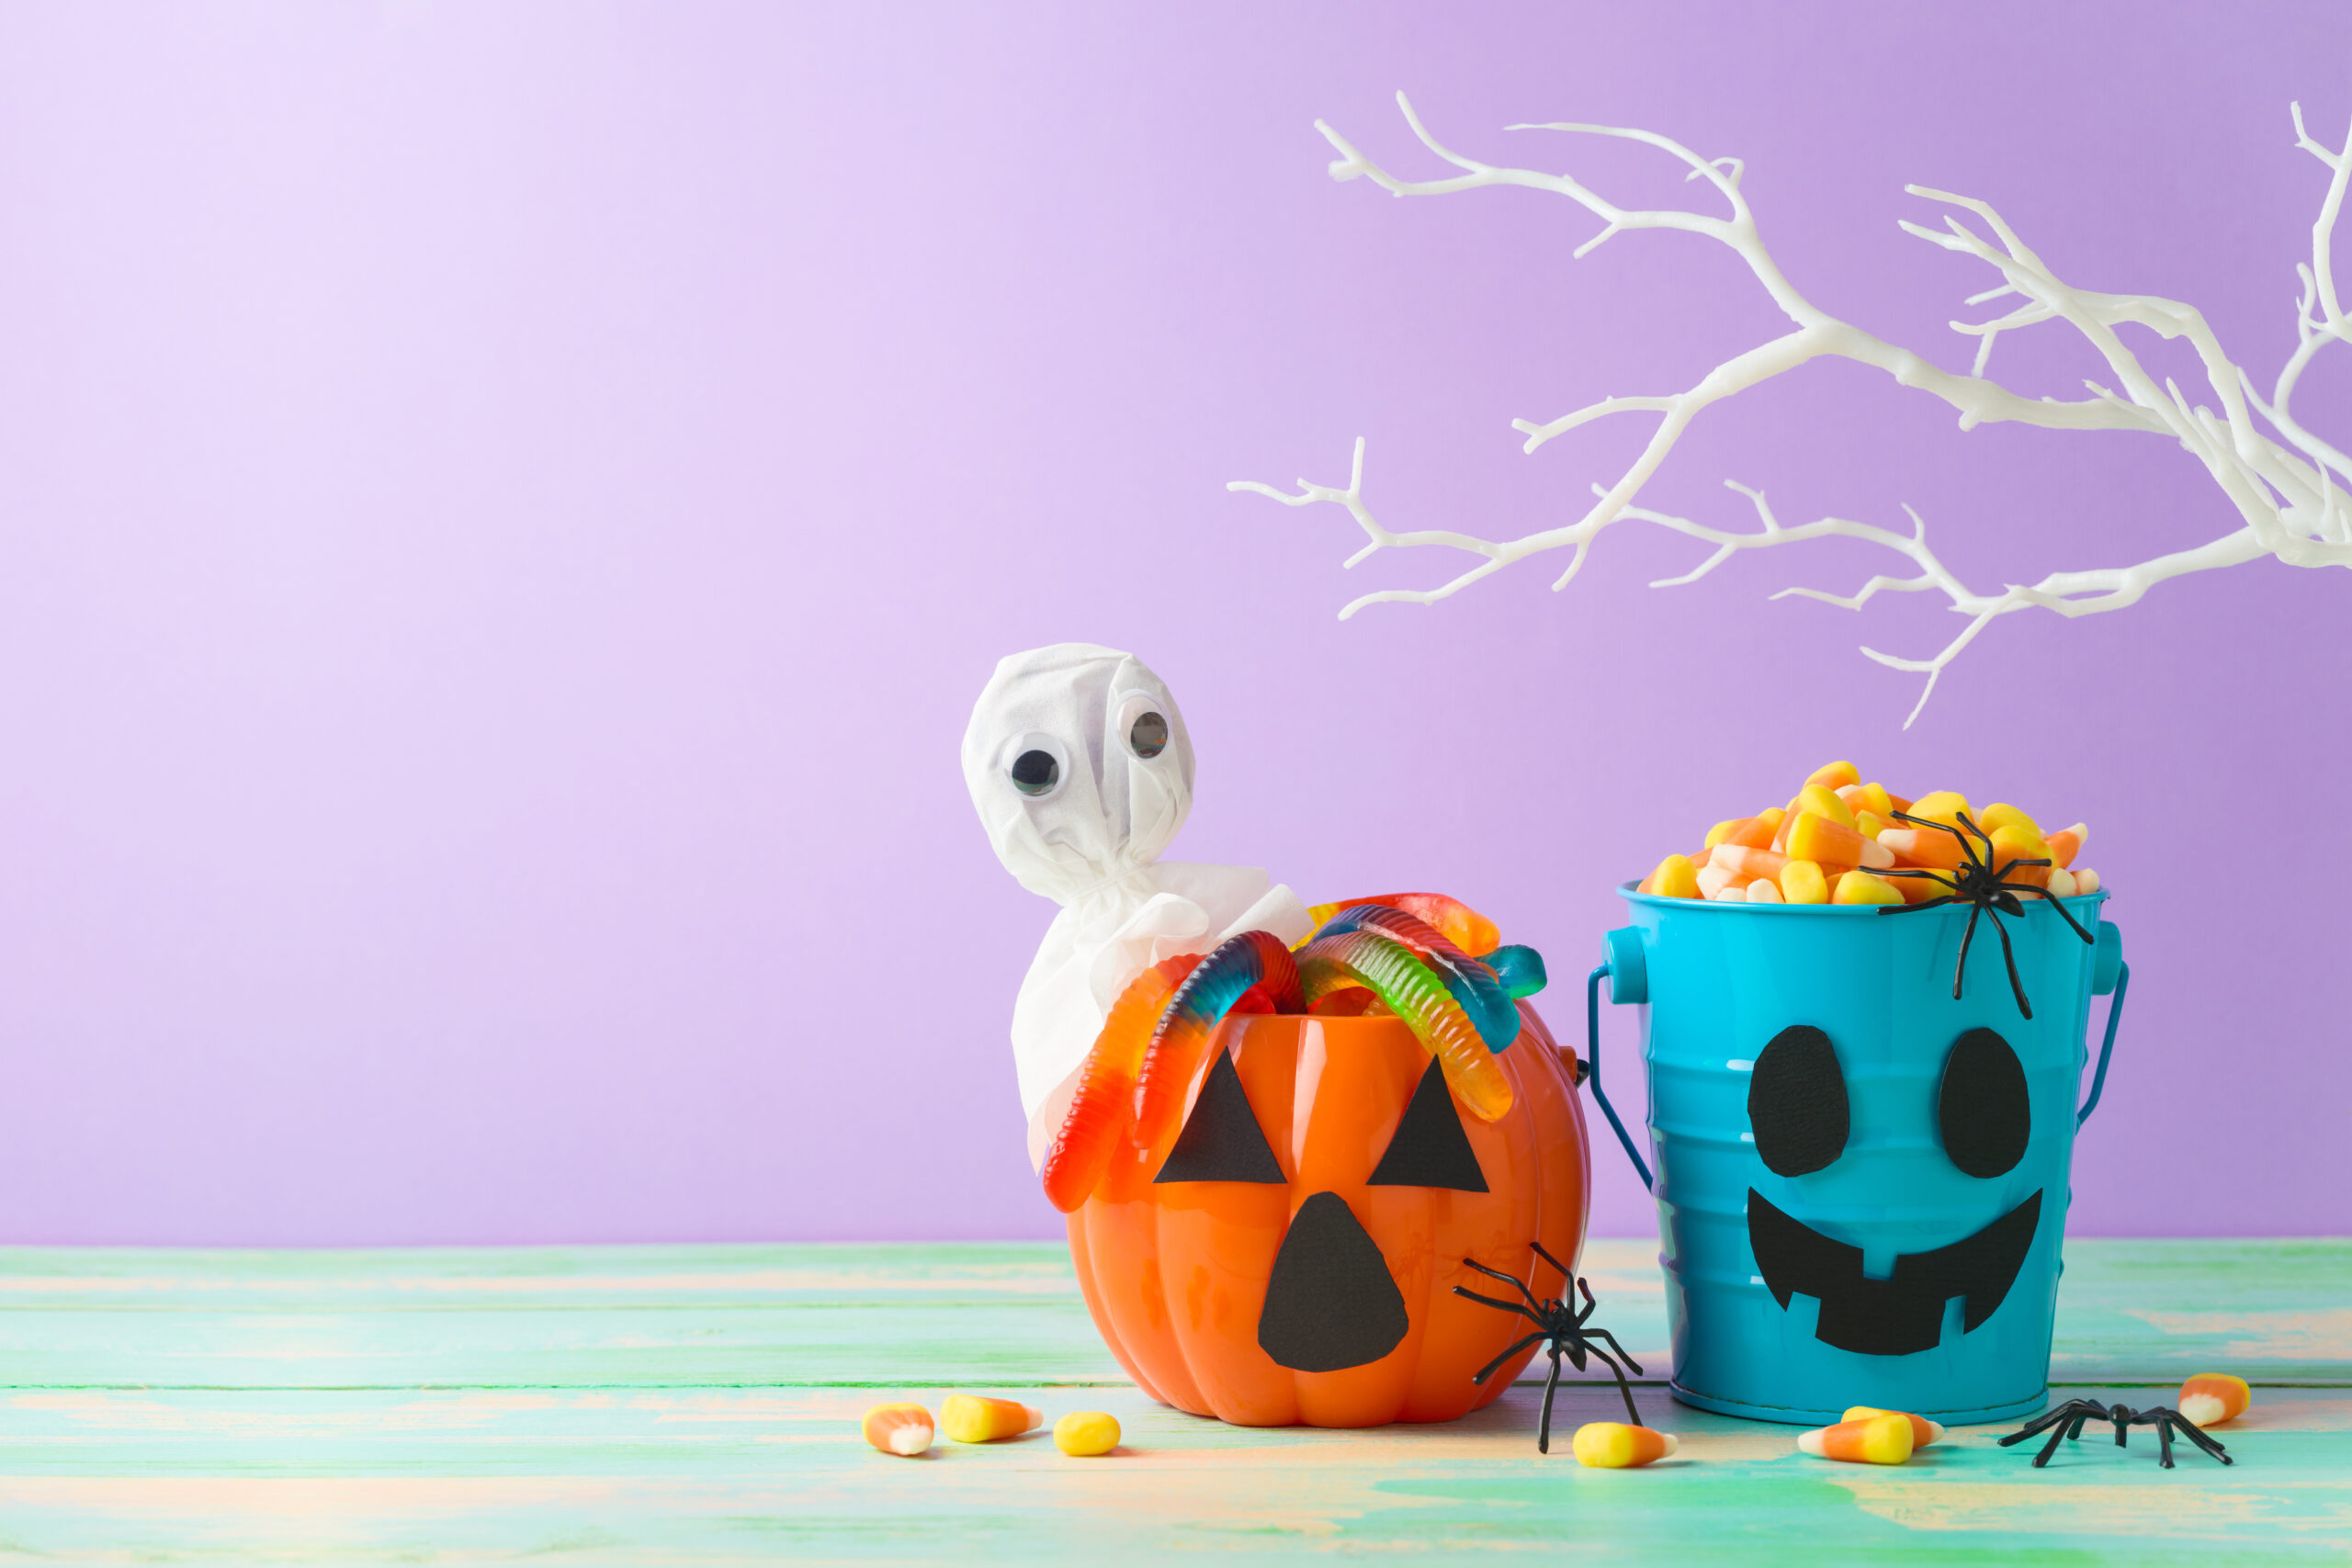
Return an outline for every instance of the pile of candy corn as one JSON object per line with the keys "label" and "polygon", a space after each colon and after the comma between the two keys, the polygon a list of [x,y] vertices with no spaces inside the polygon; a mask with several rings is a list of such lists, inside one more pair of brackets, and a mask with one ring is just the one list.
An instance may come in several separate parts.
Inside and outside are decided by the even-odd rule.
{"label": "pile of candy corn", "polygon": [[[2098,873],[2076,864],[2089,831],[2084,823],[2047,833],[2025,810],[2002,802],[1976,810],[1963,795],[1945,790],[1906,800],[1876,783],[1863,784],[1853,762],[1840,761],[1815,771],[1789,804],[1714,824],[1696,854],[1668,854],[1639,886],[1640,893],[1718,902],[1876,905],[1922,902],[1951,892],[1950,879],[1962,863],[1962,834],[1977,860],[1994,870],[2011,865],[2006,879],[2063,898],[2098,892]],[[1931,876],[1883,876],[1879,873],[1894,869],[1928,870]]]}
{"label": "pile of candy corn", "polygon": [[[958,1393],[947,1395],[936,1427],[927,1408],[914,1403],[889,1403],[873,1406],[865,1413],[860,1428],[866,1443],[880,1451],[902,1457],[917,1457],[929,1450],[937,1429],[959,1444],[978,1445],[1019,1437],[1043,1424],[1040,1409],[1017,1401]],[[1061,1452],[1075,1457],[1097,1457],[1114,1452],[1123,1436],[1117,1420],[1108,1413],[1089,1411],[1066,1414],[1054,1424],[1053,1439]]]}

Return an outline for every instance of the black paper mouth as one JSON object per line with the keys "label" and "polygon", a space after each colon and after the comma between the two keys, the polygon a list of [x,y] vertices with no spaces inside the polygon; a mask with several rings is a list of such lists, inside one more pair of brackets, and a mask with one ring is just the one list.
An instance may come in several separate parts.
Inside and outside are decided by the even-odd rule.
{"label": "black paper mouth", "polygon": [[1815,1338],[1835,1348],[1865,1355],[1905,1355],[1933,1348],[1939,1340],[1945,1301],[1964,1296],[1962,1332],[1973,1331],[2000,1307],[2015,1280],[2037,1231],[2041,1192],[2036,1192],[1974,1235],[1939,1249],[1898,1256],[1891,1279],[1866,1278],[1861,1248],[1834,1241],[1782,1212],[1751,1188],[1747,1195],[1748,1228],[1753,1253],[1764,1282],[1784,1310],[1793,1293],[1814,1297],[1821,1303]]}
{"label": "black paper mouth", "polygon": [[1296,1213],[1280,1247],[1271,1276],[1258,1329],[1259,1344],[1278,1365],[1301,1372],[1334,1371],[1375,1361],[1391,1352],[1404,1338],[1409,1327],[1406,1306],[1382,1254],[1342,1198],[1328,1190],[1310,1197]]}

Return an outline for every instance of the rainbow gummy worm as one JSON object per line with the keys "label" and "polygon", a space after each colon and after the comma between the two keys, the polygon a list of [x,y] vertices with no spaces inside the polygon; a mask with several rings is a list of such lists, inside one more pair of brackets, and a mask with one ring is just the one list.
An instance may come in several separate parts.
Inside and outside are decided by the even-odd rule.
{"label": "rainbow gummy worm", "polygon": [[1367,987],[1410,1027],[1418,1039],[1436,1056],[1452,1089],[1479,1119],[1492,1122],[1511,1109],[1513,1089],[1471,1020],[1440,980],[1408,947],[1382,931],[1364,929],[1311,941],[1297,957],[1299,982],[1310,1002],[1340,988]]}
{"label": "rainbow gummy worm", "polygon": [[1080,1209],[1099,1185],[1132,1113],[1134,1088],[1148,1042],[1180,985],[1203,962],[1200,954],[1182,954],[1147,968],[1120,995],[1091,1050],[1059,1133],[1046,1159],[1042,1174],[1046,1194],[1060,1213]]}
{"label": "rainbow gummy worm", "polygon": [[1469,956],[1435,928],[1393,906],[1364,904],[1347,908],[1323,925],[1316,934],[1317,939],[1362,929],[1376,930],[1402,942],[1436,973],[1453,998],[1469,1017],[1489,1050],[1498,1053],[1508,1048],[1519,1033],[1521,1020],[1513,999],[1491,966]]}
{"label": "rainbow gummy worm", "polygon": [[1232,937],[1210,953],[1181,984],[1155,1027],[1145,1052],[1134,1095],[1136,1141],[1145,1149],[1156,1148],[1182,1109],[1183,1100],[1213,1032],[1243,993],[1260,986],[1278,1011],[1305,1011],[1297,964],[1288,948],[1269,931],[1254,931]]}
{"label": "rainbow gummy worm", "polygon": [[1354,898],[1310,907],[1308,913],[1319,928],[1342,911],[1367,905],[1385,906],[1401,910],[1431,926],[1470,957],[1482,959],[1499,943],[1499,931],[1490,919],[1449,896],[1430,893],[1401,893]]}

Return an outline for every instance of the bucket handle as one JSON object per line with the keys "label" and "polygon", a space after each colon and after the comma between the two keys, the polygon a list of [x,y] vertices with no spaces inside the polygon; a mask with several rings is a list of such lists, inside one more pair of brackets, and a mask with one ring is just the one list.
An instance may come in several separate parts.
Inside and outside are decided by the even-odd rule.
{"label": "bucket handle", "polygon": [[1652,1174],[1601,1086],[1599,1035],[1599,993],[1602,979],[1611,978],[1612,1002],[1629,1002],[1645,999],[1645,976],[1636,928],[1625,928],[1610,932],[1607,938],[1611,959],[1591,972],[1588,980],[1588,1084],[1647,1190],[1655,1190]]}
{"label": "bucket handle", "polygon": [[2100,1101],[2129,983],[2129,966],[2121,958],[2120,930],[2111,922],[2102,920],[2098,927],[2093,984],[2093,994],[2110,994],[2109,1008],[2102,1044],[2091,1089],[2076,1117],[2078,1131]]}

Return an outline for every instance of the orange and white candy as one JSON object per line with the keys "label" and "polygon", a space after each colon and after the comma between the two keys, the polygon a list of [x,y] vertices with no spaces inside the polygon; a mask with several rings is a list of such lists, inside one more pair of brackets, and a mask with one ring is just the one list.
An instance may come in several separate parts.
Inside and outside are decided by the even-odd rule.
{"label": "orange and white candy", "polygon": [[1834,1426],[1800,1434],[1798,1447],[1807,1454],[1842,1461],[1890,1465],[1905,1463],[1916,1448],[1911,1416],[1901,1414],[1889,1414],[1843,1421]]}
{"label": "orange and white candy", "polygon": [[1646,1465],[1675,1453],[1679,1446],[1676,1437],[1643,1427],[1611,1422],[1594,1422],[1579,1427],[1572,1440],[1572,1450],[1581,1465],[1598,1468],[1632,1468]]}
{"label": "orange and white candy", "polygon": [[1859,1405],[1845,1410],[1842,1420],[1848,1422],[1890,1416],[1902,1416],[1912,1425],[1914,1451],[1940,1440],[1947,1429],[1939,1423],[1906,1412]]}
{"label": "orange and white candy", "polygon": [[1023,1434],[1042,1425],[1043,1414],[1038,1408],[1017,1401],[956,1393],[943,1401],[941,1427],[953,1441],[968,1444],[989,1442]]}
{"label": "orange and white candy", "polygon": [[865,1440],[878,1450],[904,1457],[919,1456],[929,1449],[934,1437],[933,1420],[926,1408],[917,1404],[893,1403],[873,1405],[863,1416],[862,1429]]}
{"label": "orange and white candy", "polygon": [[2191,1423],[2202,1428],[2235,1418],[2248,1408],[2252,1400],[2250,1387],[2243,1379],[2228,1374],[2209,1373],[2194,1375],[2184,1382],[2175,1407]]}

